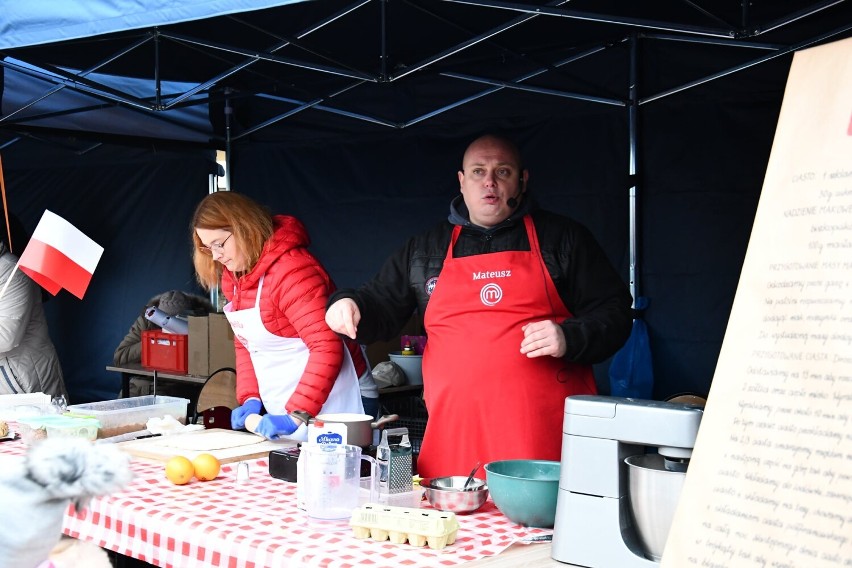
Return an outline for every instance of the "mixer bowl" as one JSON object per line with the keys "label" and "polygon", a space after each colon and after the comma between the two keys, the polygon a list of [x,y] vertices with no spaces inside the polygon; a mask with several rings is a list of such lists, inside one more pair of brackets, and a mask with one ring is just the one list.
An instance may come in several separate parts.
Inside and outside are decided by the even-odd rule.
{"label": "mixer bowl", "polygon": [[686,473],[665,470],[664,457],[658,454],[630,456],[624,460],[628,467],[629,501],[635,528],[646,557],[655,561],[661,560],[669,531],[671,526]]}

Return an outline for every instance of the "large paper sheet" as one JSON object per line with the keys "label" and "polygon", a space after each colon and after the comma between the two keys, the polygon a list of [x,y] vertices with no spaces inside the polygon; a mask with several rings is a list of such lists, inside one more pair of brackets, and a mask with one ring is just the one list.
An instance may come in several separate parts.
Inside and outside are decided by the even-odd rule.
{"label": "large paper sheet", "polygon": [[753,230],[700,432],[662,564],[672,568],[710,567],[728,568],[849,567],[852,560],[852,39],[795,53]]}

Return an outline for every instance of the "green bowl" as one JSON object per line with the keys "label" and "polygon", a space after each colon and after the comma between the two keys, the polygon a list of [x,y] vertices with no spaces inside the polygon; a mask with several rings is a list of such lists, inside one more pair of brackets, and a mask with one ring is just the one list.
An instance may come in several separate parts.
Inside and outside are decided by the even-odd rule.
{"label": "green bowl", "polygon": [[498,509],[512,521],[523,526],[549,528],[554,527],[560,472],[560,463],[556,461],[534,460],[521,460],[494,461],[485,465],[486,480],[492,500]]}

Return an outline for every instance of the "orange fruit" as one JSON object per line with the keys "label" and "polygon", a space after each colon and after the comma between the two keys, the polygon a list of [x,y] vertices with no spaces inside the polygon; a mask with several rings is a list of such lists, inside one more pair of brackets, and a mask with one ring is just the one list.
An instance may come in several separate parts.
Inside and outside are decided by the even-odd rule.
{"label": "orange fruit", "polygon": [[179,455],[170,458],[165,465],[165,475],[171,482],[177,485],[183,485],[189,482],[192,478],[194,474],[194,467],[191,461],[184,456]]}
{"label": "orange fruit", "polygon": [[192,460],[192,464],[194,468],[195,476],[199,481],[208,481],[216,478],[220,471],[221,464],[216,457],[208,453],[202,453]]}

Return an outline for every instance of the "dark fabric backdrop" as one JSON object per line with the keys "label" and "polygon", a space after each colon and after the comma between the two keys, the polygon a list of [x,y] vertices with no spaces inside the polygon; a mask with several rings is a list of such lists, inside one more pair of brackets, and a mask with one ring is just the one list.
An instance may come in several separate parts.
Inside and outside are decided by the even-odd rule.
{"label": "dark fabric backdrop", "polygon": [[[479,133],[493,126],[516,137],[525,153],[531,191],[542,206],[574,217],[589,227],[627,282],[628,278],[628,135],[625,109],[590,105],[589,112],[533,120],[514,117],[490,123],[472,122],[461,128],[429,124],[360,136],[306,136],[304,142],[235,144],[232,151],[232,187],[269,205],[273,212],[294,214],[304,220],[313,238],[312,248],[340,286],[356,286],[371,276],[389,253],[413,233],[429,227],[447,214],[449,200],[458,193],[457,172],[465,145]],[[639,292],[651,300],[646,314],[656,374],[655,399],[686,391],[707,394],[721,346],[763,180],[787,72],[778,68],[765,76],[735,77],[640,107]],[[32,231],[45,207],[64,217],[107,248],[83,302],[63,291],[45,306],[73,402],[112,398],[118,393],[119,377],[105,371],[115,348],[150,296],[171,288],[197,291],[189,255],[188,222],[195,204],[208,192],[208,174],[216,168],[211,151],[100,146],[82,155],[42,145],[24,152],[14,145],[2,151],[11,208]],[[597,368],[599,386],[607,390],[606,363]]]}
{"label": "dark fabric backdrop", "polygon": [[104,147],[82,156],[53,151],[47,146],[35,146],[40,152],[18,155],[14,147],[3,153],[10,211],[17,213],[31,233],[46,208],[63,217],[105,248],[83,301],[63,290],[45,304],[51,335],[57,349],[72,403],[116,398],[120,389],[120,376],[105,370],[105,365],[111,365],[113,352],[152,296],[169,288],[198,292],[191,263],[188,235],[189,218],[195,205],[208,192],[208,173],[216,171],[213,152],[176,152]]}

